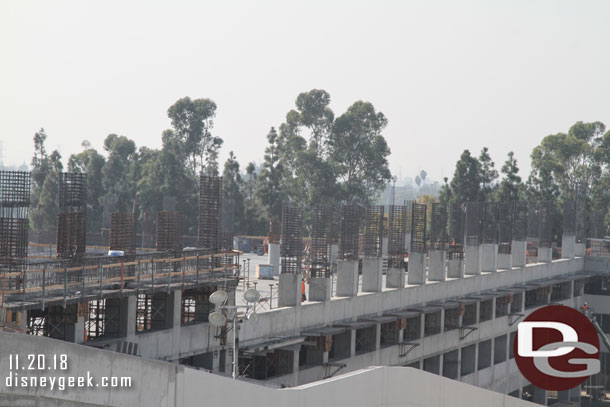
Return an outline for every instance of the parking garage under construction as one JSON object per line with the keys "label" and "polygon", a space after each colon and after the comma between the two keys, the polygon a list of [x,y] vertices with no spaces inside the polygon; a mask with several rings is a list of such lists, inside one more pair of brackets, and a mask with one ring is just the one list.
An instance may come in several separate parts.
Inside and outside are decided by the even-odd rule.
{"label": "parking garage under construction", "polygon": [[[561,304],[576,308],[589,301],[603,329],[610,331],[610,256],[602,225],[606,214],[588,211],[580,194],[560,204],[552,201],[477,202],[388,205],[345,203],[338,209],[324,203],[306,209],[291,201],[284,204],[281,218],[270,222],[267,257],[233,251],[232,213],[222,201],[222,177],[200,175],[198,219],[184,219],[169,196],[158,214],[144,213],[141,228],[134,213],[110,212],[107,245],[86,245],[86,174],[63,173],[59,180],[59,213],[54,247],[30,241],[28,228],[30,173],[2,171],[0,175],[0,215],[1,323],[4,331],[57,339],[114,352],[175,363],[227,375],[235,364],[237,375],[273,387],[292,387],[327,379],[372,366],[406,366],[541,404],[604,400],[610,382],[609,349],[602,348],[602,371],[574,390],[555,393],[536,388],[526,381],[516,367],[512,346],[518,322],[541,305]],[[272,268],[270,291],[253,305],[257,318],[248,318],[240,309],[244,290],[269,281],[250,277],[249,261]],[[238,315],[237,324],[211,325],[209,315],[217,308],[209,297],[219,289],[228,293],[228,303]],[[186,222],[197,222],[198,236],[185,244],[181,226]],[[558,238],[552,222],[563,215],[563,234]]]}

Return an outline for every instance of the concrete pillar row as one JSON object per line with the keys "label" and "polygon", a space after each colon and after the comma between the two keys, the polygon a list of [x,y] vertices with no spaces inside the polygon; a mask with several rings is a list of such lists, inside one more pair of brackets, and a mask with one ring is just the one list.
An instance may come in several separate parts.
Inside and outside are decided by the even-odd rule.
{"label": "concrete pillar row", "polygon": [[383,271],[382,266],[382,259],[377,257],[364,257],[363,260],[363,264],[362,273],[363,277],[362,292],[382,292],[382,275]]}
{"label": "concrete pillar row", "polygon": [[429,255],[428,280],[433,281],[445,281],[447,276],[447,267],[446,250],[430,250]]}
{"label": "concrete pillar row", "polygon": [[339,260],[337,263],[337,289],[336,294],[340,297],[352,297],[357,295],[358,291],[358,261],[352,260]]}

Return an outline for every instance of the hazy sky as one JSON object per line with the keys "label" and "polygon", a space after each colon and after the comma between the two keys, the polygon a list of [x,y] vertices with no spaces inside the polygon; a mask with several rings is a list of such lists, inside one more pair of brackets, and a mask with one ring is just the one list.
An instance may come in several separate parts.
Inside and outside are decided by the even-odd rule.
{"label": "hazy sky", "polygon": [[32,158],[32,135],[43,126],[48,133],[48,150],[59,148],[66,163],[68,155],[81,150],[80,143],[86,138],[99,150],[107,133],[117,133],[133,139],[138,146],[161,147],[161,132],[169,126],[166,109],[182,96],[212,98],[218,105],[214,133],[225,140],[221,160],[233,149],[243,167],[249,161],[261,162],[269,128],[280,125],[299,93],[316,87],[329,91],[336,116],[358,99],[370,101],[390,119],[384,134],[392,151],[390,162],[393,173],[409,177],[424,168],[433,179],[450,176],[463,148],[477,152],[486,145],[499,167],[510,150],[514,150],[525,177],[529,169],[529,152],[546,135],[567,130],[573,122],[599,120],[610,126],[610,1],[602,1],[272,1],[141,1],[0,1],[0,136],[5,164],[19,164]]}

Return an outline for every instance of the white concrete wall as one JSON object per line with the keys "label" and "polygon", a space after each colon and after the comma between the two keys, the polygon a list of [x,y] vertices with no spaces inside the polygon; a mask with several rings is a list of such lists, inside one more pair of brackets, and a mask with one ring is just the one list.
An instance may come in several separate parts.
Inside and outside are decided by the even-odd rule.
{"label": "white concrete wall", "polygon": [[[235,381],[225,377],[160,361],[153,361],[112,352],[93,349],[47,338],[1,332],[0,337],[0,372],[9,372],[7,354],[25,355],[29,353],[51,355],[63,353],[68,355],[69,375],[85,374],[89,370],[94,377],[117,375],[132,377],[133,387],[129,389],[100,388],[59,391],[37,388],[6,388],[4,377],[0,384],[0,405],[21,406],[62,406],[83,407],[87,406],[172,407],[196,407],[207,405],[282,407],[286,406],[315,407],[330,405],[338,407],[356,406],[455,407],[526,407],[534,404],[498,393],[478,388],[418,370],[409,368],[374,367],[320,382],[282,390],[242,381]],[[45,375],[59,374],[43,371]]]}

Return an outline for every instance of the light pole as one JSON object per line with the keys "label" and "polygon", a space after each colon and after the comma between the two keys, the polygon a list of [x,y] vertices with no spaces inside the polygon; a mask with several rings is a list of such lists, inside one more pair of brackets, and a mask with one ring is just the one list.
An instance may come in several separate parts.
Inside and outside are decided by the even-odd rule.
{"label": "light pole", "polygon": [[232,378],[237,379],[238,357],[237,337],[239,318],[238,309],[245,309],[244,316],[253,324],[258,323],[258,315],[255,311],[256,303],[260,300],[261,296],[259,292],[255,289],[251,288],[244,292],[243,297],[248,305],[225,305],[228,295],[226,291],[220,290],[213,293],[210,297],[210,302],[215,305],[215,310],[209,314],[209,321],[213,326],[220,327],[225,325],[229,316],[232,316],[233,329],[232,345],[233,354],[232,361]]}

